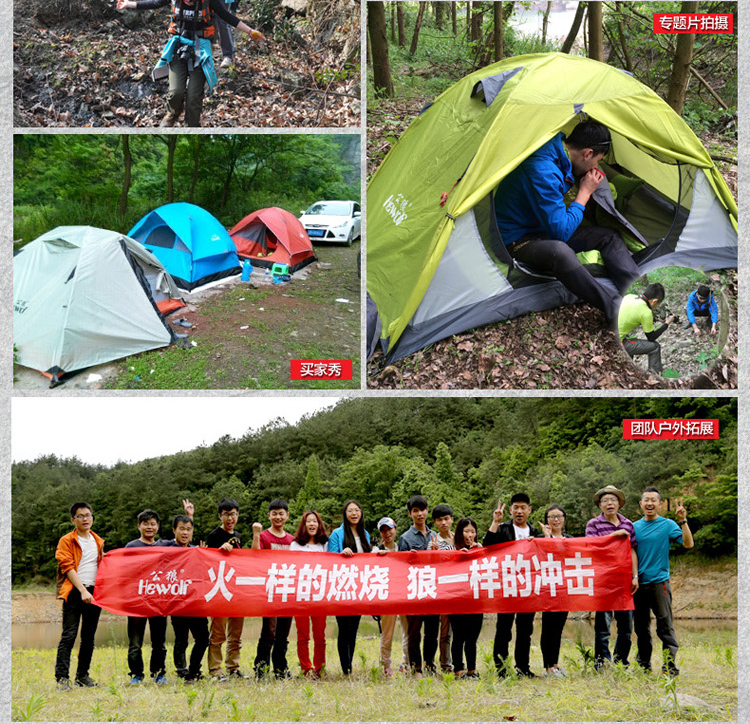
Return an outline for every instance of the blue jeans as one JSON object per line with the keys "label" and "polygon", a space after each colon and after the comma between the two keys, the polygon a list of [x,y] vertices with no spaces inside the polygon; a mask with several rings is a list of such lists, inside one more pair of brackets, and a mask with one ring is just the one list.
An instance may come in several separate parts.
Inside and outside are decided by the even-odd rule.
{"label": "blue jeans", "polygon": [[631,637],[633,629],[633,611],[597,611],[595,618],[595,663],[600,664],[612,660],[609,648],[610,628],[613,616],[617,625],[617,635],[614,650],[614,663],[620,662],[627,666],[629,663],[628,658],[631,646]]}

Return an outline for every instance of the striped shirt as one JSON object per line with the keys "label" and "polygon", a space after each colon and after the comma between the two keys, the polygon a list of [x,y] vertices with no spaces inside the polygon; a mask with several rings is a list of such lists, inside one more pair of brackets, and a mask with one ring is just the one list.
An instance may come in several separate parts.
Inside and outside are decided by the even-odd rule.
{"label": "striped shirt", "polygon": [[611,535],[616,530],[623,529],[627,531],[629,536],[632,548],[636,547],[635,531],[632,522],[620,513],[617,513],[619,524],[615,525],[607,520],[603,513],[601,515],[588,521],[586,526],[585,537],[599,537]]}

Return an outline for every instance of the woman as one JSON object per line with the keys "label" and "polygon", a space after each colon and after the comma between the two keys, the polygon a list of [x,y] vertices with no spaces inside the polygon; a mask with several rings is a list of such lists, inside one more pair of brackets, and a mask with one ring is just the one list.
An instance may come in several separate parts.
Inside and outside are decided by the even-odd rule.
{"label": "woman", "polygon": [[[321,677],[325,664],[326,639],[325,635],[326,623],[326,616],[294,616],[297,634],[297,652],[303,676],[317,679]],[[292,551],[324,552],[328,551],[328,539],[323,522],[319,514],[314,511],[308,511],[303,514],[290,547]],[[313,658],[311,663],[309,648],[311,625],[313,641]]]}
{"label": "woman", "polygon": [[221,0],[117,0],[117,9],[131,9],[142,10],[159,8],[171,3],[171,20],[168,31],[170,37],[153,72],[154,79],[163,78],[166,74],[164,68],[168,65],[169,87],[167,98],[168,111],[160,126],[173,127],[185,108],[185,122],[187,126],[200,126],[205,80],[209,83],[209,95],[217,81],[210,40],[216,36],[215,15],[255,40],[265,40],[264,36],[230,13]]}
{"label": "woman", "polygon": [[[340,553],[349,558],[356,553],[370,552],[371,548],[369,535],[364,526],[364,521],[361,507],[357,501],[350,500],[345,503],[343,510],[343,517],[344,521],[341,526],[333,531],[328,542],[328,552]],[[356,636],[361,616],[336,616],[338,627],[338,651],[343,674],[348,677],[352,671],[353,657],[356,644]]]}
{"label": "woman", "polygon": [[[559,668],[558,663],[562,633],[569,612],[547,611],[542,613],[542,628],[540,643],[545,671],[545,676],[552,677],[565,677],[563,670]],[[564,509],[560,505],[552,504],[545,511],[545,521],[539,524],[545,538],[563,539],[571,537],[564,531],[566,516]]]}
{"label": "woman", "polygon": [[[476,669],[477,642],[483,623],[483,613],[474,613],[472,614],[450,614],[450,620],[453,636],[451,652],[455,676],[459,678],[469,678],[478,679],[479,675]],[[464,517],[458,521],[454,535],[455,550],[468,551],[482,546],[477,541],[477,527],[475,521],[469,517]],[[464,653],[466,658],[466,669],[462,668]]]}

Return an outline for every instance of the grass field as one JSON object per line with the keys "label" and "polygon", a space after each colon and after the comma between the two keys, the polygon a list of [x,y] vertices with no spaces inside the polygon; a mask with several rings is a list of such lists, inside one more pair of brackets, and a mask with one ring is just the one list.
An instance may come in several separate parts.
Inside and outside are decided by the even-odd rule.
{"label": "grass field", "polygon": [[[98,688],[56,692],[54,677],[55,650],[15,650],[12,655],[12,681],[13,719],[17,721],[616,721],[698,721],[737,720],[737,656],[736,633],[718,630],[716,634],[696,633],[682,635],[678,662],[683,673],[676,679],[617,666],[599,674],[593,670],[591,648],[564,639],[561,660],[567,679],[497,679],[491,671],[491,642],[479,644],[479,681],[457,680],[450,674],[416,680],[401,674],[384,681],[378,665],[378,638],[358,639],[354,677],[343,680],[338,663],[335,640],[328,639],[329,672],[325,680],[315,681],[299,678],[258,683],[252,680],[221,683],[209,680],[185,686],[169,672],[169,683],[161,688],[150,684],[132,688],[127,684],[126,646],[112,646],[95,649],[91,674],[99,683]],[[255,640],[245,642],[242,663],[244,671],[251,671]],[[532,668],[540,674],[542,660],[536,639],[532,648]],[[298,672],[293,637],[290,641],[289,659],[294,672]],[[394,661],[398,661],[398,646],[394,645]]]}

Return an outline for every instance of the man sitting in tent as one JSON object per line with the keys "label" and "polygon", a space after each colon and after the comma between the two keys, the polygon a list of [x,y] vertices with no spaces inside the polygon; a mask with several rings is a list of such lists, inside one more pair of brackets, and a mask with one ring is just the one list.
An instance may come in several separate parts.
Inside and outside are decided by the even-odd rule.
{"label": "man sitting in tent", "polygon": [[[621,236],[611,228],[592,226],[580,227],[587,202],[605,176],[597,167],[612,143],[610,133],[606,127],[596,121],[583,121],[566,137],[561,132],[528,157],[500,183],[495,193],[495,210],[498,228],[511,257],[541,273],[553,275],[579,298],[602,310],[610,321],[617,319],[621,294],[640,274]],[[578,260],[576,253],[598,249],[608,273],[620,294],[614,292],[598,282]],[[577,183],[578,189],[575,199],[567,208],[563,197]]]}
{"label": "man sitting in tent", "polygon": [[[656,339],[676,320],[673,314],[664,319],[665,323],[655,330],[653,324],[653,312],[664,299],[665,293],[663,285],[658,282],[647,286],[641,295],[629,294],[624,297],[619,312],[618,323],[619,333],[624,349],[631,358],[637,355],[648,354],[648,371],[655,376],[660,376],[663,370],[661,356],[661,348]],[[639,339],[627,336],[640,326],[643,330],[647,339]]]}

